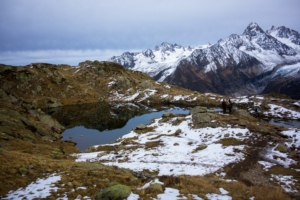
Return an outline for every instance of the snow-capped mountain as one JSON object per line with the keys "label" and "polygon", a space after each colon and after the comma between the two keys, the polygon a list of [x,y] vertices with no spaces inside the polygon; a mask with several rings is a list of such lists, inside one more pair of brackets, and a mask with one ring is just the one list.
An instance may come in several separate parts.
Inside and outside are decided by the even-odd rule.
{"label": "snow-capped mountain", "polygon": [[283,43],[284,43],[293,48],[299,52],[300,52],[300,35],[297,31],[287,28],[283,26],[279,27],[275,28],[277,27],[272,26],[270,30],[267,30],[267,33]]}
{"label": "snow-capped mountain", "polygon": [[[161,45],[155,46],[154,50],[150,49],[144,50],[143,52],[135,53],[126,52],[119,56],[113,56],[109,61],[115,62],[120,64],[127,68],[131,68],[132,70],[141,71],[148,74],[152,77],[156,77],[157,76],[156,80],[162,81],[173,72],[176,68],[180,60],[184,59],[190,56],[193,51],[197,49],[207,48],[210,45],[206,45],[198,46],[193,48],[189,47],[183,47],[179,45],[175,44],[170,44],[164,41]],[[158,76],[156,75],[161,74]]]}
{"label": "snow-capped mountain", "polygon": [[202,92],[213,92],[230,95],[257,93],[261,93],[271,80],[277,77],[276,72],[285,66],[292,65],[300,62],[300,34],[296,31],[282,26],[277,28],[273,26],[270,30],[264,31],[255,23],[250,23],[241,35],[233,34],[227,38],[212,45],[205,45],[194,47],[185,47],[175,44],[163,43],[152,50],[148,49],[139,53],[132,53],[126,52],[119,56],[114,56],[109,60],[118,63],[133,70],[141,71],[153,77],[155,80],[168,82],[174,84],[190,89]]}

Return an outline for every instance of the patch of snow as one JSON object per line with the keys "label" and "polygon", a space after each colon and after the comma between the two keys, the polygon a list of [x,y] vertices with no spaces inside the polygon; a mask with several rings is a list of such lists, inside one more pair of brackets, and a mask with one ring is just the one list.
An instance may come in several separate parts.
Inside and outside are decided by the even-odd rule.
{"label": "patch of snow", "polygon": [[221,194],[224,195],[229,194],[229,192],[222,188],[219,188]]}
{"label": "patch of snow", "polygon": [[[179,199],[178,195],[179,196],[180,195],[179,190],[171,188],[166,187],[164,193],[162,194],[158,194],[157,196],[159,200],[166,200],[175,199]],[[188,199],[185,197],[180,197],[180,199]]]}
{"label": "patch of snow", "polygon": [[288,136],[292,139],[292,142],[287,142],[285,143],[289,148],[293,146],[294,144],[296,148],[297,147],[300,147],[300,130],[295,128],[290,128],[290,129],[286,131],[282,131],[282,134]]}
{"label": "patch of snow", "polygon": [[138,190],[145,189],[152,185],[157,183],[163,185],[164,185],[164,183],[159,181],[156,177],[154,180],[152,180],[144,185],[143,187],[139,188],[138,189]]}
{"label": "patch of snow", "polygon": [[264,170],[266,171],[270,170],[268,169],[270,168],[275,165],[276,165],[276,164],[265,161],[258,161],[258,163],[264,166]]}
{"label": "patch of snow", "polygon": [[131,192],[131,193],[127,198],[127,200],[138,200],[139,199],[139,195],[137,194],[135,194]]}
{"label": "patch of snow", "polygon": [[[226,165],[233,162],[237,162],[244,159],[244,154],[240,152],[235,152],[235,150],[243,150],[245,145],[233,146],[222,146],[218,141],[223,138],[225,138],[225,134],[229,134],[230,136],[239,140],[243,140],[249,138],[246,133],[250,133],[248,129],[233,128],[227,127],[229,128],[210,128],[194,129],[190,128],[189,123],[191,123],[191,116],[188,116],[187,120],[178,125],[173,125],[170,123],[159,123],[157,118],[154,123],[147,126],[153,128],[153,132],[142,134],[138,134],[134,131],[132,131],[118,139],[118,143],[127,138],[131,138],[136,137],[133,142],[143,145],[148,142],[152,142],[160,140],[162,145],[149,149],[142,148],[126,150],[126,147],[118,153],[123,156],[121,157],[112,153],[98,155],[99,152],[77,154],[78,158],[76,160],[77,162],[84,161],[94,161],[109,160],[109,162],[105,162],[106,165],[117,166],[130,169],[136,171],[148,170],[153,171],[159,171],[159,176],[164,175],[179,175],[183,174],[192,175],[203,175],[214,172]],[[207,148],[196,152],[192,152],[201,144],[206,144]],[[181,137],[174,137],[172,134],[181,128]],[[123,160],[126,156],[127,162],[118,162],[118,160]],[[193,141],[192,145],[188,144]],[[158,139],[153,138],[158,137]],[[113,145],[117,144],[109,144]]]}
{"label": "patch of snow", "polygon": [[274,179],[279,182],[277,183],[288,193],[296,193],[299,191],[297,190],[292,188],[293,184],[294,186],[296,182],[299,182],[295,179],[293,179],[293,176],[287,176],[279,175],[275,175],[271,174],[271,180],[275,180]]}
{"label": "patch of snow", "polygon": [[262,154],[262,155],[265,159],[267,161],[271,163],[278,164],[284,166],[286,168],[287,168],[291,165],[296,163],[297,162],[292,159],[288,158],[288,155],[275,150],[276,146],[274,147],[266,147]]}
{"label": "patch of snow", "polygon": [[126,101],[131,101],[135,99],[139,96],[139,94],[141,93],[137,92],[136,93],[132,95],[125,98],[123,99]]}
{"label": "patch of snow", "polygon": [[187,95],[177,95],[179,96],[175,96],[173,97],[173,101],[185,100],[191,96]]}
{"label": "patch of snow", "polygon": [[212,193],[213,194],[206,194],[206,197],[210,200],[232,200],[232,197],[225,195],[221,194],[220,196],[220,194],[216,194]]}
{"label": "patch of snow", "polygon": [[267,104],[270,106],[270,110],[264,112],[264,115],[268,116],[268,115],[279,118],[287,118],[296,119],[300,119],[300,113],[296,111],[287,109],[281,106],[280,106],[273,104]]}
{"label": "patch of snow", "polygon": [[107,83],[108,87],[114,86],[113,85],[117,82],[113,81],[110,81],[112,82]]}
{"label": "patch of snow", "polygon": [[24,196],[29,199],[40,198],[45,198],[51,195],[51,191],[55,191],[55,192],[59,189],[53,184],[61,179],[61,176],[60,176],[52,174],[51,175],[44,179],[38,179],[33,183],[29,184],[26,188],[19,188],[18,190],[14,191],[10,191],[7,195],[7,197],[1,198],[6,200],[11,199],[22,199]]}

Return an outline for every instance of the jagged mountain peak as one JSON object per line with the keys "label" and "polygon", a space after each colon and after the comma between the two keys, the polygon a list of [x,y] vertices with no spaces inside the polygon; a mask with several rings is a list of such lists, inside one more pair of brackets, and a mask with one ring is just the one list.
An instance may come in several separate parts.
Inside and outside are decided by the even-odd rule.
{"label": "jagged mountain peak", "polygon": [[[214,44],[200,45],[193,47],[183,47],[175,43],[164,42],[152,49],[147,49],[139,53],[132,53],[126,52],[121,56],[111,58],[111,61],[116,62],[126,67],[130,67],[132,70],[141,71],[159,81],[163,81],[195,90],[204,91],[211,91],[232,94],[247,94],[248,92],[257,93],[262,91],[267,82],[261,84],[256,82],[274,72],[282,65],[296,63],[300,63],[300,45],[291,41],[298,41],[296,36],[299,33],[283,26],[278,28],[273,26],[270,30],[265,31],[256,23],[250,23],[245,30],[243,34],[232,34],[228,37],[220,40]],[[224,81],[229,82],[227,88],[223,92]],[[236,83],[230,80],[237,80]]]}
{"label": "jagged mountain peak", "polygon": [[243,35],[247,35],[251,37],[254,37],[258,35],[263,34],[265,33],[257,23],[255,23],[251,22],[247,27],[243,33]]}
{"label": "jagged mountain peak", "polygon": [[141,53],[146,57],[153,58],[156,56],[152,53],[154,52],[150,49],[146,49],[148,50],[145,50]]}
{"label": "jagged mountain peak", "polygon": [[176,44],[172,44],[167,42],[163,42],[161,45],[155,46],[155,51],[160,51],[164,52],[167,51],[174,52],[175,50],[175,48],[182,48],[182,46],[175,43]]}
{"label": "jagged mountain peak", "polygon": [[271,29],[267,30],[267,33],[280,40],[281,39],[288,39],[293,43],[297,45],[300,45],[300,36],[299,32],[296,31],[292,29],[288,28],[284,26],[277,27],[273,26],[272,25]]}

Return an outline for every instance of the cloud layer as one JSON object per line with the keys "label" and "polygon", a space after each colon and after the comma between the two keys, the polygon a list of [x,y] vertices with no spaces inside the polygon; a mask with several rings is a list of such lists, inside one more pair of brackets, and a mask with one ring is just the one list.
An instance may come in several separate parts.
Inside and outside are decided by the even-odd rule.
{"label": "cloud layer", "polygon": [[156,0],[146,1],[130,0],[126,1],[112,0],[91,0],[87,1],[79,0],[55,0],[51,1],[31,0],[0,0],[0,52],[19,51],[62,50],[97,49],[101,50],[110,49],[142,49],[151,48],[165,41],[167,42],[193,46],[210,42],[213,43],[234,33],[241,34],[250,22],[256,22],[264,29],[269,29],[272,25],[279,26],[283,25],[299,31],[300,27],[298,20],[300,16],[300,0],[267,0],[263,1],[257,0],[246,1],[234,0],[189,0],[185,1],[179,0]]}

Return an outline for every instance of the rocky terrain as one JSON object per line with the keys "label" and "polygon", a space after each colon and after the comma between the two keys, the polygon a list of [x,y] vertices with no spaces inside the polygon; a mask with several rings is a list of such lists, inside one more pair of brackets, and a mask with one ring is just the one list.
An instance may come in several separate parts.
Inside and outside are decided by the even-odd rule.
{"label": "rocky terrain", "polygon": [[[59,199],[100,199],[118,193],[124,198],[133,199],[141,198],[145,199],[158,198],[167,199],[176,194],[173,198],[204,199],[222,198],[271,199],[299,199],[299,147],[299,128],[288,129],[270,124],[268,120],[273,117],[278,118],[300,120],[300,102],[278,96],[247,96],[231,99],[234,103],[233,113],[225,114],[214,112],[211,108],[220,106],[221,99],[228,97],[216,94],[195,92],[162,82],[156,82],[148,75],[130,70],[111,62],[86,61],[81,63],[76,67],[38,63],[22,67],[0,65],[0,172],[0,198],[5,199],[31,199],[36,198]],[[99,114],[104,107],[92,112],[87,103],[130,103],[187,105],[194,108],[189,115],[176,115],[168,112],[158,119],[153,119],[150,124],[139,126],[113,143],[89,148],[86,153],[79,152],[72,141],[60,141],[61,134],[65,127],[45,112],[45,108],[73,105],[78,105],[81,109],[74,120],[75,125],[81,116],[91,114],[91,120],[113,123],[113,119]],[[254,118],[254,106],[259,106],[262,110],[261,119]],[[107,127],[99,125],[99,129]],[[122,124],[121,120],[116,122]]]}
{"label": "rocky terrain", "polygon": [[297,89],[300,79],[299,65],[300,59],[300,34],[296,31],[283,26],[279,27],[273,27],[265,32],[255,23],[250,23],[242,34],[233,34],[224,40],[220,39],[216,44],[201,45],[194,47],[184,47],[177,44],[170,44],[165,42],[151,50],[151,49],[135,53],[126,52],[120,56],[114,56],[109,60],[120,64],[128,68],[146,73],[158,81],[162,81],[200,92],[211,92],[225,95],[238,96],[242,95],[267,93],[274,92],[288,95],[295,99],[300,99],[300,95]]}

